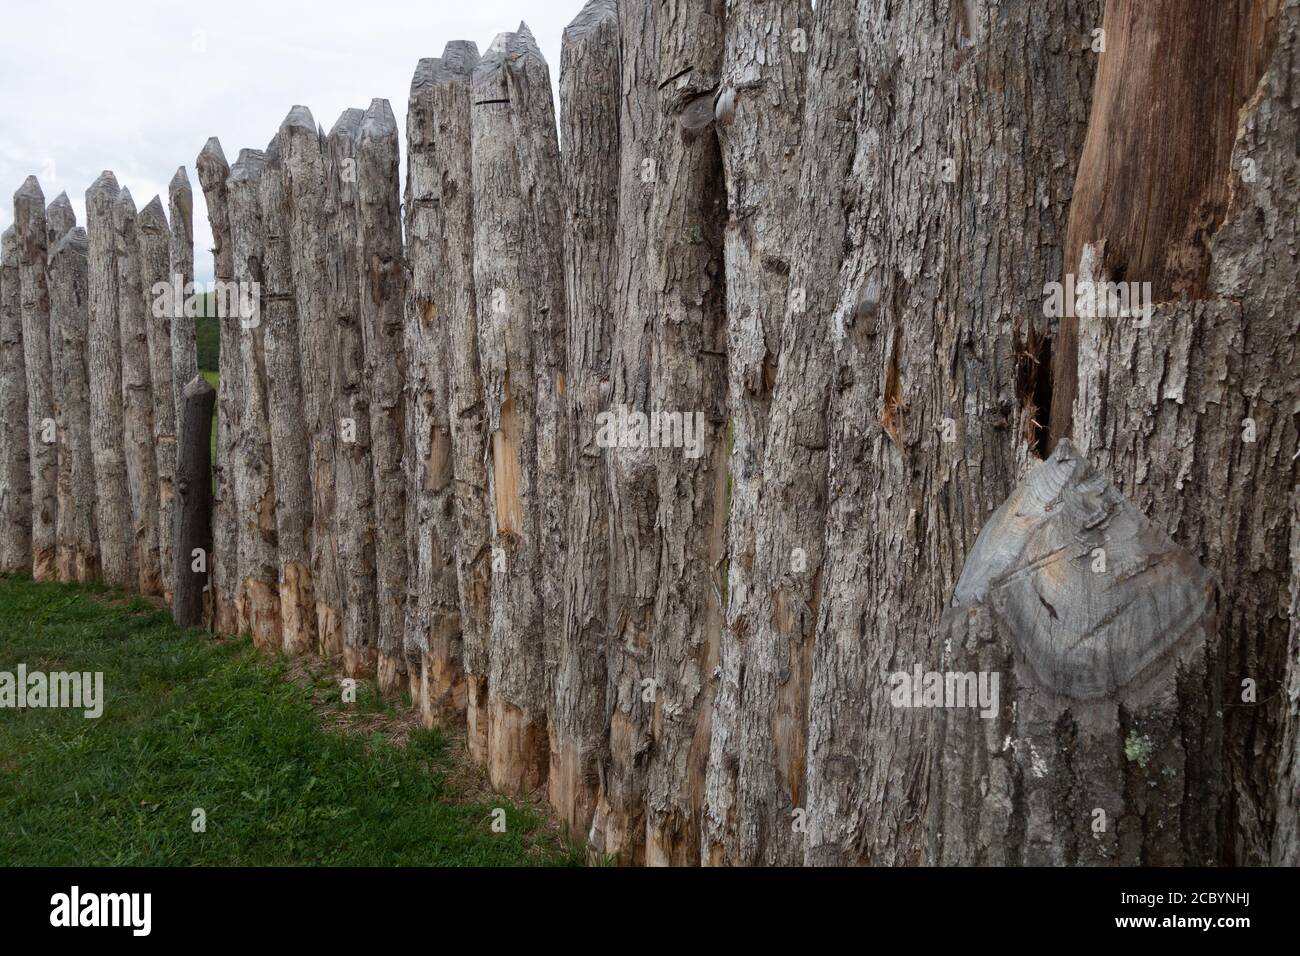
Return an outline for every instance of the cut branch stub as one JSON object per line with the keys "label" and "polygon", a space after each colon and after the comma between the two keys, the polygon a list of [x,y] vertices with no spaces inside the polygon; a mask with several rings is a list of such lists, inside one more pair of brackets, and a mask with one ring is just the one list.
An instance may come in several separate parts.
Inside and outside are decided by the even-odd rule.
{"label": "cut branch stub", "polygon": [[1203,619],[1214,610],[1212,576],[1189,554],[1151,523],[1078,453],[1068,440],[1061,440],[1051,457],[1030,471],[981,532],[958,580],[953,603],[958,607],[986,603],[1006,629],[1040,682],[1060,696],[1093,701],[1127,687],[1159,660],[1170,661],[1176,648],[1193,648],[1201,640]]}

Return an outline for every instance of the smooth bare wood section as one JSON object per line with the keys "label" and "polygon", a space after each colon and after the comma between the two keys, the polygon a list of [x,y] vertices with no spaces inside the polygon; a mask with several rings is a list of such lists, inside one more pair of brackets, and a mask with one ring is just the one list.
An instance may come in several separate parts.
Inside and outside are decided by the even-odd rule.
{"label": "smooth bare wood section", "polygon": [[122,399],[126,469],[130,494],[137,583],[135,590],[145,595],[161,595],[163,591],[160,561],[157,464],[154,449],[153,396],[147,324],[149,319],[141,277],[140,242],[137,211],[129,190],[124,188],[119,193],[113,208],[113,218],[122,363]]}
{"label": "smooth bare wood section", "polygon": [[159,561],[165,602],[171,604],[171,588],[174,577],[174,544],[176,444],[176,410],[178,397],[173,382],[173,319],[170,314],[173,303],[170,293],[170,230],[160,197],[155,196],[139,214],[138,223],[141,263],[141,283],[146,305],[146,324],[153,405],[154,450],[158,480],[158,515]]}
{"label": "smooth bare wood section", "polygon": [[599,761],[605,738],[609,506],[606,476],[606,450],[597,445],[597,416],[606,410],[614,314],[613,303],[617,265],[610,253],[617,241],[619,167],[612,159],[618,149],[621,70],[617,5],[613,0],[590,0],[564,33],[560,67],[561,136],[564,144],[563,186],[568,209],[564,231],[565,299],[568,311],[567,384],[572,488],[567,533],[567,562],[551,571],[562,581],[563,615],[559,632],[551,714],[548,789],[550,803],[574,838],[584,838],[590,829],[599,791]]}
{"label": "smooth bare wood section", "polygon": [[360,282],[357,195],[357,145],[363,114],[359,109],[345,110],[328,136],[325,175],[326,259],[335,346],[332,376],[334,412],[338,423],[338,440],[332,465],[336,486],[335,522],[342,607],[342,648],[346,674],[356,678],[373,677],[377,666],[378,614],[375,571],[374,500],[375,492],[371,453],[370,393],[366,381],[366,339],[360,317]]}
{"label": "smooth bare wood section", "polygon": [[172,380],[176,403],[175,419],[179,425],[182,411],[183,390],[198,372],[197,363],[196,328],[193,314],[197,301],[191,299],[194,275],[193,224],[193,196],[187,172],[184,167],[179,167],[169,184],[169,271],[168,280],[179,289],[181,296],[180,308],[173,300],[173,309],[169,314],[171,323]]}
{"label": "smooth bare wood section", "polygon": [[33,579],[37,581],[55,580],[56,574],[57,486],[58,471],[55,398],[51,352],[50,303],[46,270],[48,258],[44,195],[35,177],[29,177],[14,195],[14,224],[17,242],[25,373],[27,381],[27,410],[31,483],[31,563]]}
{"label": "smooth bare wood section", "polygon": [[371,451],[375,491],[375,556],[378,609],[378,674],[381,693],[396,695],[405,684],[406,668],[404,650],[407,563],[406,542],[406,492],[403,458],[406,431],[404,390],[406,370],[404,338],[405,278],[400,210],[399,147],[397,123],[387,100],[375,99],[362,117],[357,144],[357,200],[360,282],[360,322],[365,339],[366,379],[370,391]]}
{"label": "smooth bare wood section", "polygon": [[[976,676],[976,700],[937,708],[929,731],[940,745],[926,860],[948,865],[1206,865],[1218,862],[1218,814],[1223,799],[1221,683],[1213,650],[1215,591],[1211,574],[1135,508],[1064,439],[1049,459],[1033,468],[986,524],[966,562],[942,629],[948,643],[944,671]],[[977,687],[993,675],[1000,677],[996,698]]]}
{"label": "smooth bare wood section", "polygon": [[[659,544],[656,532],[657,482],[653,459],[639,448],[606,449],[610,520],[610,544],[607,670],[608,749],[601,768],[601,788],[589,838],[593,852],[630,866],[644,861],[644,792],[651,706],[645,698],[645,680],[650,679],[649,632],[657,583]],[[632,0],[618,5],[622,73],[619,124],[619,193],[614,326],[611,361],[610,409],[628,406],[645,412],[649,400],[650,360],[649,328],[655,306],[655,291],[647,274],[647,235],[650,203],[656,188],[658,142],[656,138],[658,67],[654,0]]]}
{"label": "smooth bare wood section", "polygon": [[[1070,210],[1063,272],[1076,272],[1084,244],[1105,243],[1098,269],[1116,281],[1150,282],[1154,302],[1206,298],[1211,259],[1208,242],[1223,220],[1238,170],[1229,164],[1243,106],[1254,93],[1275,44],[1280,0],[1233,0],[1189,6],[1179,0],[1105,0],[1104,49],[1099,55],[1087,133]],[[1072,403],[1077,393],[1078,318],[1062,317],[1053,346],[1052,440],[1071,434]]]}
{"label": "smooth bare wood section", "polygon": [[290,248],[293,259],[293,288],[297,309],[302,377],[302,404],[310,445],[310,477],[312,492],[311,566],[316,605],[316,633],[320,652],[328,656],[343,652],[343,585],[339,567],[339,536],[336,525],[335,459],[338,436],[335,400],[335,372],[337,327],[332,310],[331,290],[337,279],[327,258],[327,227],[334,221],[327,209],[325,140],[308,108],[295,105],[280,126],[279,137],[289,215]]}
{"label": "smooth bare wood section", "polygon": [[858,5],[858,32],[862,68],[856,156],[845,186],[847,246],[833,316],[826,538],[808,707],[804,840],[806,863],[821,865],[903,865],[931,860],[926,819],[943,792],[899,768],[928,766],[933,710],[892,706],[883,673],[946,670],[941,618],[970,548],[994,504],[1005,499],[1031,461],[1026,414],[1016,389],[1019,357],[1040,308],[1044,284],[1060,274],[1067,208],[1083,134],[1094,55],[1084,45],[1098,10],[1092,0],[1046,5],[1017,0],[975,8],[980,14],[954,21],[957,8],[918,2]]}
{"label": "smooth bare wood section", "polygon": [[123,376],[119,314],[118,277],[113,211],[120,190],[113,174],[105,170],[86,192],[87,226],[89,249],[89,309],[90,327],[88,352],[91,410],[91,433],[95,480],[95,518],[104,584],[121,589],[132,589],[138,586],[131,506],[125,455],[122,380]]}
{"label": "smooth bare wood section", "polygon": [[491,632],[489,648],[487,762],[491,785],[505,793],[525,793],[545,783],[547,760],[546,714],[547,701],[543,647],[540,561],[542,545],[537,476],[537,398],[534,358],[532,279],[525,242],[528,214],[520,187],[517,142],[505,66],[512,35],[500,34],[474,70],[472,93],[472,177],[474,185],[474,266],[480,356],[487,427],[492,435],[492,459],[489,484],[493,518]]}
{"label": "smooth bare wood section", "polygon": [[285,652],[294,656],[317,650],[317,619],[312,570],[311,539],[313,518],[310,473],[310,434],[303,427],[305,419],[297,305],[294,288],[289,205],[283,160],[284,136],[280,134],[266,153],[266,167],[259,184],[264,238],[262,265],[263,340],[266,374],[272,474],[275,497],[276,546],[282,645]]}
{"label": "smooth bare wood section", "polygon": [[704,0],[690,0],[679,5],[661,4],[656,29],[658,40],[658,171],[649,222],[648,277],[659,296],[651,325],[652,374],[648,413],[677,412],[697,420],[698,456],[681,447],[657,451],[659,575],[651,637],[654,685],[652,739],[646,794],[646,862],[651,865],[691,865],[699,862],[701,818],[713,691],[710,676],[717,665],[723,619],[721,566],[726,550],[726,296],[723,278],[723,240],[726,206],[720,151],[713,126],[691,130],[686,111],[719,85],[725,28],[717,7]]}
{"label": "smooth bare wood section", "polygon": [[[226,314],[223,309],[218,315],[220,352],[217,409],[217,445],[214,466],[213,547],[210,585],[213,590],[214,629],[219,633],[232,634],[239,629],[234,599],[239,585],[237,519],[239,508],[234,485],[234,462],[239,432],[239,412],[242,378],[238,316]],[[213,136],[206,144],[196,160],[196,171],[205,197],[209,222],[213,236],[214,276],[219,288],[233,289],[234,271],[226,181],[230,170],[219,140]],[[218,295],[218,304],[231,297]]]}
{"label": "smooth bare wood section", "polygon": [[20,272],[18,266],[18,246],[16,229],[10,225],[0,237],[0,572],[9,573],[31,568],[31,483],[26,374],[24,360]]}
{"label": "smooth bare wood section", "polygon": [[87,583],[99,579],[98,543],[94,517],[95,495],[94,464],[91,435],[91,406],[87,350],[89,331],[88,238],[84,229],[73,227],[58,240],[49,255],[49,279],[55,376],[54,391],[58,397],[58,489],[59,505],[56,540],[56,562],[59,581]]}
{"label": "smooth bare wood section", "polygon": [[279,600],[275,496],[268,397],[269,389],[265,353],[265,326],[262,319],[265,290],[262,286],[265,236],[261,204],[261,180],[267,173],[263,151],[243,148],[226,181],[235,280],[239,287],[240,315],[236,318],[241,365],[240,382],[239,430],[233,462],[235,499],[239,502],[236,524],[239,581],[236,597],[237,626],[241,633],[250,633],[258,646],[278,650],[283,646]]}
{"label": "smooth bare wood section", "polygon": [[210,613],[208,585],[212,544],[212,490],[211,431],[213,413],[217,397],[216,392],[201,376],[197,375],[183,388],[177,471],[176,563],[173,587],[173,618],[179,627],[197,627],[202,625]]}
{"label": "smooth bare wood section", "polygon": [[[1294,309],[1300,289],[1295,250],[1300,247],[1298,196],[1300,116],[1294,93],[1300,86],[1300,5],[1290,0],[1283,9],[1273,57],[1240,120],[1230,161],[1233,182],[1222,224],[1208,240],[1209,274],[1203,299],[1157,305],[1147,325],[1117,318],[1080,324],[1079,388],[1074,410],[1076,443],[1137,506],[1216,575],[1222,594],[1216,643],[1224,663],[1225,739],[1229,782],[1223,862],[1260,865],[1274,859],[1273,843],[1290,824],[1277,797],[1286,728],[1295,721],[1295,701],[1286,697],[1287,650],[1292,626],[1284,611],[1292,577],[1289,496],[1298,479],[1300,379],[1294,372],[1300,340]],[[1081,256],[1083,275],[1102,267],[1096,254]],[[1249,159],[1258,173],[1251,180],[1239,174]]]}
{"label": "smooth bare wood section", "polygon": [[[845,246],[846,211],[843,193],[858,142],[853,118],[857,61],[857,4],[852,0],[824,0],[807,35],[806,105],[797,134],[797,181],[782,187],[799,202],[799,211],[777,220],[789,232],[787,289],[774,303],[778,356],[761,455],[744,465],[762,486],[752,517],[754,540],[748,550],[739,545],[735,491],[731,518],[728,628],[724,633],[712,727],[702,853],[705,864],[801,864],[803,835],[792,825],[795,809],[803,809],[809,680],[822,580],[829,438],[828,401],[833,378],[832,332]],[[719,131],[727,139],[746,130],[759,136],[759,121],[789,123],[780,113],[780,76],[736,95],[736,124]],[[749,395],[757,408],[767,385],[754,376],[750,393],[732,391],[733,403]],[[751,355],[768,348],[765,328],[749,326],[765,338],[752,340]],[[744,331],[745,314],[734,312],[733,334]],[[787,30],[778,41],[791,46],[796,37]],[[786,63],[793,55],[772,51]],[[754,7],[746,23],[754,30]],[[762,139],[749,147],[764,150]],[[765,282],[776,283],[779,270]]]}
{"label": "smooth bare wood section", "polygon": [[441,231],[451,228],[442,206],[456,186],[445,186],[443,176],[452,150],[442,146],[443,124],[452,124],[459,134],[452,139],[468,152],[468,104],[462,101],[459,112],[439,106],[450,78],[470,66],[454,58],[445,68],[441,59],[421,59],[413,77],[407,113],[406,256],[408,265],[405,340],[407,363],[407,522],[408,562],[405,651],[411,693],[426,726],[452,726],[463,720],[466,702],[456,555],[457,543],[451,403],[450,312],[457,307],[451,282],[440,288],[440,273],[452,267],[444,251],[444,241],[470,247],[469,233],[443,236]]}

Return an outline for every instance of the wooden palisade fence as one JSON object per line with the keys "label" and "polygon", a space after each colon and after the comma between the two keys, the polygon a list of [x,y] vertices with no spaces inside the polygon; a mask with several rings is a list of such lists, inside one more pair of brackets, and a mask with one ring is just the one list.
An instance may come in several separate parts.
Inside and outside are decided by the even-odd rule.
{"label": "wooden palisade fence", "polygon": [[[599,856],[645,864],[1300,863],[1300,500],[1297,494],[1300,63],[1300,0],[1242,0],[1202,28],[1231,39],[1231,70],[1205,59],[1171,3],[970,1],[591,0],[564,33],[557,110],[548,67],[525,24],[485,50],[460,40],[416,67],[406,116],[407,183],[399,182],[399,124],[386,100],[344,112],[327,135],[304,106],[293,107],[265,150],[243,149],[232,166],[214,137],[195,161],[213,232],[221,354],[217,394],[196,374],[192,194],[185,168],[141,210],[107,171],[87,190],[84,230],[63,195],[48,206],[35,177],[21,184],[0,249],[0,573],[29,569],[37,580],[98,581],[175,601],[176,616],[290,655],[321,654],[391,697],[407,692],[426,724],[466,728],[470,756],[505,794],[544,789],[561,821]],[[1150,281],[1154,299],[1119,315],[1051,310],[1051,288]],[[1203,112],[1150,111],[1148,86]],[[215,403],[218,436],[210,486],[207,425]]]}

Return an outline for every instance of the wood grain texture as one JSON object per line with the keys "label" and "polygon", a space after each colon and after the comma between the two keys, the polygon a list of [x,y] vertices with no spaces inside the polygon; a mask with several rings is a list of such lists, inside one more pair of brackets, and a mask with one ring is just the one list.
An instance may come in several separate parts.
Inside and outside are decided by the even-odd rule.
{"label": "wood grain texture", "polygon": [[139,214],[138,223],[141,264],[141,286],[146,308],[146,325],[152,393],[153,441],[157,478],[159,561],[164,600],[171,604],[171,588],[174,577],[174,542],[176,446],[176,410],[179,398],[173,381],[173,319],[171,315],[172,296],[161,298],[156,290],[169,287],[171,231],[159,196],[155,196]]}
{"label": "wood grain texture", "polygon": [[197,363],[196,326],[193,315],[186,314],[185,304],[190,301],[190,287],[194,280],[193,220],[193,194],[185,167],[179,167],[168,186],[169,236],[168,250],[169,268],[168,280],[179,286],[182,296],[182,307],[170,313],[171,328],[172,378],[176,401],[175,421],[180,422],[183,400],[183,390],[198,372]]}
{"label": "wood grain texture", "polygon": [[0,237],[0,572],[9,573],[31,568],[31,482],[26,373],[24,359],[18,243],[16,229],[10,225]]}
{"label": "wood grain texture", "polygon": [[195,375],[182,390],[182,410],[179,426],[179,450],[177,466],[176,575],[173,584],[173,618],[179,627],[197,627],[210,617],[210,558],[212,550],[212,494],[211,429],[217,393],[202,376]]}

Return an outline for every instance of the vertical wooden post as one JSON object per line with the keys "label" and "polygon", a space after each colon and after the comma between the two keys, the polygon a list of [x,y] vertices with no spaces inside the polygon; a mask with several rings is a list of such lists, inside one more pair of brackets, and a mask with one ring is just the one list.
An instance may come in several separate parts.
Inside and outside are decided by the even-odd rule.
{"label": "vertical wooden post", "polygon": [[87,352],[89,329],[88,268],[89,243],[85,229],[73,228],[64,233],[50,252],[49,267],[53,349],[57,355],[54,391],[59,397],[58,434],[59,440],[58,487],[59,505],[56,541],[56,561],[59,580],[86,583],[97,579],[100,572],[94,514],[96,495],[92,446],[90,386]]}
{"label": "vertical wooden post", "polygon": [[339,565],[339,534],[336,524],[335,460],[338,425],[335,404],[335,357],[337,324],[331,310],[332,264],[327,258],[327,218],[324,140],[308,108],[295,105],[280,126],[279,137],[288,213],[293,286],[296,304],[302,378],[302,406],[310,453],[309,470],[312,498],[311,570],[316,607],[316,633],[320,652],[328,656],[343,653],[343,585]]}
{"label": "vertical wooden post", "polygon": [[130,495],[125,455],[122,380],[122,350],[119,315],[118,276],[113,212],[120,189],[112,172],[104,171],[86,192],[87,227],[89,248],[88,275],[90,331],[88,345],[92,442],[95,482],[95,522],[98,535],[100,563],[105,584],[119,589],[135,589],[138,585]]}
{"label": "vertical wooden post", "polygon": [[548,800],[576,838],[586,837],[595,809],[599,784],[598,760],[604,746],[606,726],[606,658],[609,543],[609,509],[605,457],[610,451],[597,443],[600,416],[607,411],[615,286],[619,168],[613,160],[618,148],[621,75],[617,6],[614,0],[590,0],[564,32],[560,68],[561,137],[564,143],[563,188],[569,211],[562,234],[568,328],[566,358],[570,446],[568,470],[573,479],[567,533],[567,560],[550,571],[562,578],[563,616],[559,633],[549,734]]}
{"label": "vertical wooden post", "polygon": [[405,682],[404,642],[406,585],[405,482],[402,457],[405,443],[405,355],[403,337],[405,290],[400,209],[399,148],[397,122],[387,101],[376,98],[362,118],[357,145],[357,205],[359,242],[360,319],[365,337],[366,377],[370,393],[371,451],[374,480],[376,578],[378,605],[378,676],[381,693],[396,694]]}
{"label": "vertical wooden post", "polygon": [[113,207],[119,321],[121,338],[124,439],[127,475],[131,501],[138,592],[147,595],[163,594],[159,554],[158,479],[154,445],[153,405],[145,296],[141,286],[141,263],[137,211],[129,190],[122,188]]}
{"label": "vertical wooden post", "polygon": [[[441,143],[446,123],[438,108],[438,85],[444,68],[441,60],[429,58],[420,60],[411,84],[407,118],[406,257],[409,268],[405,334],[407,369],[407,528],[408,582],[405,651],[412,696],[427,726],[455,724],[464,718],[466,698],[456,560],[457,538],[454,493],[450,381],[452,374],[449,328],[455,303],[443,296],[441,271],[450,268],[442,248],[458,238],[441,232],[449,226],[440,207],[448,199],[442,162],[447,150]],[[467,129],[468,110],[458,126]],[[468,235],[458,239],[469,246]]]}
{"label": "vertical wooden post", "polygon": [[240,307],[237,319],[240,361],[239,430],[233,459],[235,500],[240,504],[235,518],[240,578],[235,600],[239,632],[250,632],[256,645],[278,650],[282,647],[278,584],[275,500],[264,342],[262,269],[264,238],[261,205],[261,180],[266,172],[263,152],[253,149],[242,149],[226,180],[234,272]]}
{"label": "vertical wooden post", "polygon": [[168,312],[171,324],[172,378],[176,401],[176,422],[180,421],[183,388],[198,374],[195,319],[197,304],[192,286],[194,278],[193,223],[193,196],[186,169],[180,166],[169,184],[169,208],[170,230],[168,279],[179,290],[180,306]]}
{"label": "vertical wooden post", "polygon": [[214,137],[208,140],[196,161],[196,171],[205,196],[210,227],[212,232],[220,349],[217,409],[217,444],[214,476],[212,579],[214,628],[219,633],[232,634],[239,629],[234,599],[239,585],[237,518],[238,504],[234,482],[234,461],[239,433],[239,413],[242,382],[239,319],[230,306],[237,303],[226,181],[230,170],[219,140]]}
{"label": "vertical wooden post", "polygon": [[304,427],[303,380],[297,306],[293,282],[293,258],[290,246],[290,219],[283,161],[284,135],[280,133],[266,155],[266,169],[261,178],[260,194],[265,241],[262,268],[263,323],[272,468],[276,499],[275,512],[283,649],[290,654],[303,654],[317,649],[317,621],[311,561],[312,495],[310,476],[310,434]]}
{"label": "vertical wooden post", "polygon": [[75,213],[66,192],[62,192],[46,207],[46,226],[47,248],[52,259],[54,248],[60,239],[77,225]]}
{"label": "vertical wooden post", "polygon": [[55,398],[50,343],[50,304],[46,270],[48,258],[44,195],[35,177],[28,177],[14,197],[14,216],[17,241],[25,370],[27,381],[28,432],[30,453],[32,517],[31,521],[32,575],[36,581],[54,580],[56,574],[57,482],[58,471]]}
{"label": "vertical wooden post", "polygon": [[0,237],[0,573],[10,573],[31,568],[31,482],[26,379],[23,338],[17,232],[11,225]]}
{"label": "vertical wooden post", "polygon": [[349,677],[373,677],[377,666],[378,613],[375,576],[374,477],[371,460],[371,424],[369,393],[365,377],[366,351],[360,313],[357,190],[358,169],[357,146],[363,111],[349,108],[338,118],[328,137],[325,180],[327,192],[325,208],[327,274],[335,340],[333,380],[334,413],[338,423],[338,440],[335,448],[336,526],[340,593],[344,612],[342,632],[344,668]]}
{"label": "vertical wooden post", "polygon": [[196,375],[182,390],[182,407],[179,429],[177,472],[177,501],[175,578],[173,584],[173,615],[179,627],[198,627],[205,621],[212,542],[212,484],[211,431],[216,392],[201,375]]}
{"label": "vertical wooden post", "polygon": [[528,214],[520,187],[516,133],[512,123],[505,63],[512,35],[498,35],[473,76],[472,149],[474,193],[474,267],[480,352],[487,422],[492,435],[489,483],[493,523],[493,588],[488,696],[488,773],[493,787],[508,794],[530,791],[545,782],[549,750],[545,727],[547,702],[544,664],[540,583],[541,532],[537,477],[537,420],[531,296],[525,259],[530,253],[524,243]]}
{"label": "vertical wooden post", "polygon": [[170,231],[160,197],[155,196],[140,213],[138,221],[141,267],[141,283],[145,304],[153,415],[153,445],[158,481],[157,501],[160,574],[165,602],[171,603],[170,589],[173,583],[176,446],[176,411],[178,399],[173,380],[173,301],[170,279]]}

